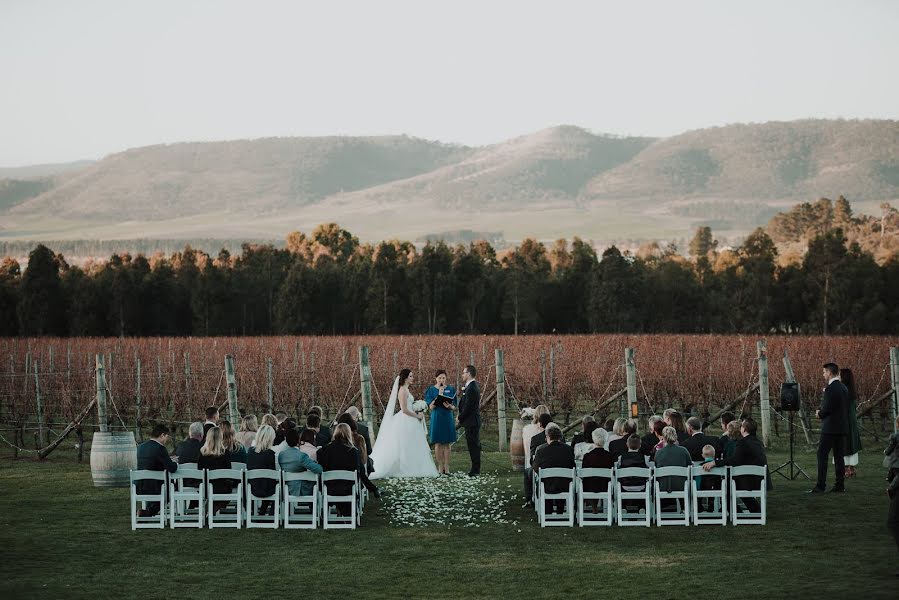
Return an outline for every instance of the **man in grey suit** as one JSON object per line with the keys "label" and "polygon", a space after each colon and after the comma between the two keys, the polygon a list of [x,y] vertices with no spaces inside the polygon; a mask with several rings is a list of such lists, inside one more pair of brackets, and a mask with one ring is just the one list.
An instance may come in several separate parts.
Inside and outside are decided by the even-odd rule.
{"label": "man in grey suit", "polygon": [[845,385],[839,380],[839,367],[834,363],[828,363],[823,366],[823,376],[828,383],[824,391],[821,407],[816,411],[816,415],[821,421],[821,434],[817,454],[818,477],[816,485],[807,493],[824,493],[826,486],[826,481],[829,453],[833,451],[836,481],[830,491],[838,493],[845,491],[844,480],[844,437],[848,431],[848,391]]}

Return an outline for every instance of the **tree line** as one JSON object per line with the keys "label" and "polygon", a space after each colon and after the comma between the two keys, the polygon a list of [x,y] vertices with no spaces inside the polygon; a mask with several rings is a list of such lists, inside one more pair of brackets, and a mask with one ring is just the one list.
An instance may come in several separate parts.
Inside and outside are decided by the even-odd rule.
{"label": "tree line", "polygon": [[708,226],[699,228],[690,244],[688,259],[674,248],[648,244],[631,254],[610,246],[599,257],[591,245],[578,238],[546,245],[530,238],[500,254],[485,240],[452,246],[437,241],[418,249],[410,242],[395,240],[366,245],[336,224],[324,224],[308,234],[290,233],[285,247],[245,244],[237,257],[224,250],[214,257],[189,247],[167,256],[113,255],[108,261],[80,267],[67,264],[64,257],[41,244],[32,249],[26,270],[9,257],[0,264],[0,335],[107,336],[322,334],[508,333],[733,333],[886,334],[899,332],[899,258],[879,264],[837,226],[820,232],[811,239],[802,261],[780,264],[776,244],[763,229],[757,229],[736,249],[719,249]]}

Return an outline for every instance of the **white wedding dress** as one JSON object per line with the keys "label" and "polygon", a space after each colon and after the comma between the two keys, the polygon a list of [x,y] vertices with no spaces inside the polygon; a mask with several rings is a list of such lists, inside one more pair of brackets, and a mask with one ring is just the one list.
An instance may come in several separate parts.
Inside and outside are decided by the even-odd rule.
{"label": "white wedding dress", "polygon": [[[399,378],[396,378],[389,401],[372,450],[371,457],[374,463],[374,472],[369,475],[370,479],[426,477],[436,477],[438,474],[425,433],[423,422],[400,411],[395,413],[397,403]],[[414,398],[409,394],[407,401],[409,406],[413,404]]]}

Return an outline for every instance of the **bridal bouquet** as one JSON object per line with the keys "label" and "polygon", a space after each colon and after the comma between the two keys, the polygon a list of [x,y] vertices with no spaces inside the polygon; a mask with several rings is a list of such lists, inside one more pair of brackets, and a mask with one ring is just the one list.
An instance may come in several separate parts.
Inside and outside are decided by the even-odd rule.
{"label": "bridal bouquet", "polygon": [[427,407],[427,403],[422,400],[415,400],[411,405],[412,410],[417,413],[423,413]]}

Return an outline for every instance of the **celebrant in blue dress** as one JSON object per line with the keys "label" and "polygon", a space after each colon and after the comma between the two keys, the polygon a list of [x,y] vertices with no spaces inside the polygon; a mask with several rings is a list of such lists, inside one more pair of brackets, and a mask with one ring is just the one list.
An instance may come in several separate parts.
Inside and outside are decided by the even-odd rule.
{"label": "celebrant in blue dress", "polygon": [[[435,379],[435,385],[429,387],[425,392],[424,399],[431,411],[430,426],[430,438],[435,447],[435,452],[438,472],[442,474],[449,474],[449,466],[451,450],[451,446],[456,440],[455,418],[453,412],[458,408],[458,401],[455,388],[447,384],[447,376],[446,371],[441,369],[436,372]],[[451,402],[442,401],[437,397],[445,397],[452,398]]]}

